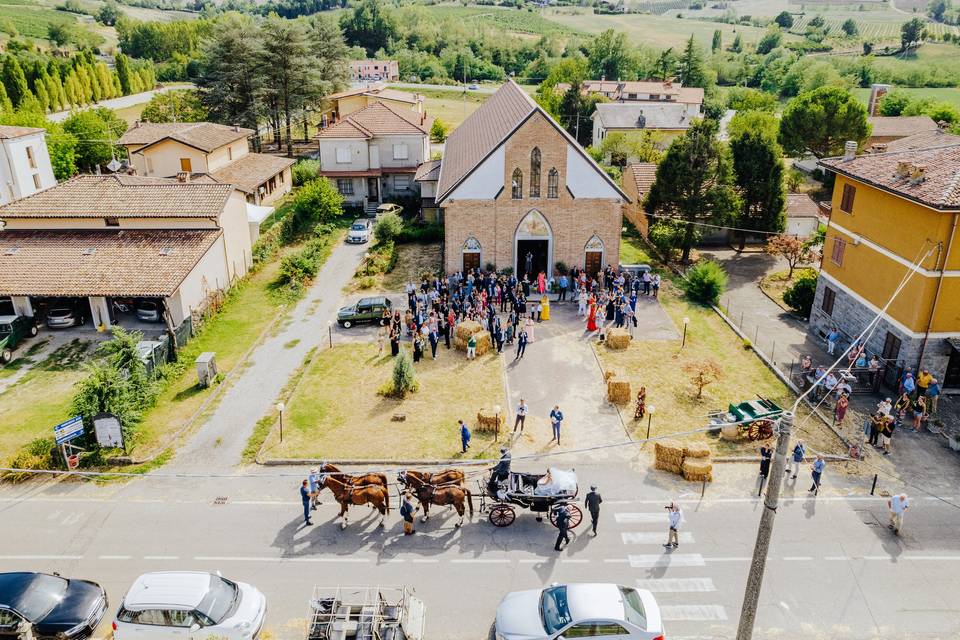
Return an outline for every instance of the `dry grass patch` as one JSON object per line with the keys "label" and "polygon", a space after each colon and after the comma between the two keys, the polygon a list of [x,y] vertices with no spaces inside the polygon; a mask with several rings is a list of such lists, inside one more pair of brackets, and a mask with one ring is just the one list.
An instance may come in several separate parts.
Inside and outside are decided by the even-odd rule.
{"label": "dry grass patch", "polygon": [[423,272],[439,273],[442,248],[441,243],[406,243],[395,245],[396,262],[392,270],[388,273],[371,276],[354,277],[347,285],[346,292],[378,293],[403,291],[407,282],[412,282],[419,285]]}
{"label": "dry grass patch", "polygon": [[[265,454],[267,458],[386,459],[444,459],[461,457],[458,419],[464,419],[474,432],[467,458],[492,457],[496,448],[492,434],[478,433],[474,426],[478,410],[504,404],[503,369],[502,360],[494,354],[468,362],[463,354],[440,347],[437,360],[426,359],[414,365],[420,389],[401,400],[383,397],[377,392],[391,378],[393,361],[388,352],[379,357],[375,344],[342,344],[318,353],[290,398],[284,413],[284,441],[280,443],[277,428],[268,436]],[[394,414],[404,414],[404,421],[392,421]]]}

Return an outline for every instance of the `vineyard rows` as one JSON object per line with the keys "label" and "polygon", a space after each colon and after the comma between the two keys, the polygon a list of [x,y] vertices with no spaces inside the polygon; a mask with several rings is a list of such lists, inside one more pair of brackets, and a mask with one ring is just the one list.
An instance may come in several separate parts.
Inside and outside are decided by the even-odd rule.
{"label": "vineyard rows", "polygon": [[645,12],[657,15],[661,15],[671,11],[686,10],[690,4],[689,0],[647,0],[628,5],[632,8],[640,12]]}
{"label": "vineyard rows", "polygon": [[[896,22],[880,22],[866,21],[854,19],[859,31],[859,37],[867,41],[899,40],[901,24]],[[960,31],[958,27],[936,23],[927,23],[927,34],[940,36],[948,32],[956,34]],[[802,35],[806,30],[808,24],[817,14],[808,14],[801,16],[795,16],[793,25],[789,31]],[[841,26],[846,19],[842,18],[823,16],[829,35],[841,35]]]}

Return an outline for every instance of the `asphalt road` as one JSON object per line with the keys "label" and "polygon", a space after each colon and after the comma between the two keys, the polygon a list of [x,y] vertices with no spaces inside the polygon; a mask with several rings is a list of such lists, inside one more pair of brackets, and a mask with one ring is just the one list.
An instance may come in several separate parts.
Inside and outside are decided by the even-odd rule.
{"label": "asphalt road", "polygon": [[[631,470],[629,462],[577,465],[582,491],[591,481],[599,484],[605,500],[597,539],[581,524],[571,545],[559,554],[552,550],[556,530],[523,512],[509,529],[496,529],[478,513],[458,531],[447,513],[440,513],[413,536],[404,538],[395,509],[383,531],[367,507],[354,508],[350,528],[340,531],[328,493],[310,528],[302,525],[297,489],[303,469],[251,469],[233,478],[151,477],[102,486],[71,482],[0,489],[0,566],[5,570],[43,570],[97,580],[107,588],[114,611],[132,580],[144,571],[183,569],[221,570],[225,576],[254,583],[269,599],[268,627],[280,638],[303,638],[308,599],[313,586],[410,584],[426,604],[428,639],[486,638],[499,600],[507,591],[573,581],[616,582],[651,589],[661,604],[670,639],[733,638],[760,510],[750,485],[753,467],[721,465],[718,474],[727,485],[708,488],[702,501],[698,487],[678,483],[662,473]],[[826,475],[828,490],[815,499],[806,494],[807,476],[786,487],[769,560],[758,619],[756,638],[946,638],[960,635],[960,576],[960,539],[955,534],[960,523],[960,509],[931,498],[916,497],[899,540],[887,530],[885,498],[867,496],[864,487],[843,484],[842,478]],[[666,535],[664,503],[678,495],[686,512],[680,548],[669,554],[661,547]]]}
{"label": "asphalt road", "polygon": [[[190,83],[181,83],[173,85],[166,86],[154,90],[138,93],[111,99],[103,100],[96,104],[92,104],[77,108],[78,111],[96,107],[105,107],[113,109],[120,109],[148,102],[154,95],[176,89],[188,89],[194,86]],[[71,109],[50,114],[46,117],[53,122],[59,122],[65,120],[72,113]]]}

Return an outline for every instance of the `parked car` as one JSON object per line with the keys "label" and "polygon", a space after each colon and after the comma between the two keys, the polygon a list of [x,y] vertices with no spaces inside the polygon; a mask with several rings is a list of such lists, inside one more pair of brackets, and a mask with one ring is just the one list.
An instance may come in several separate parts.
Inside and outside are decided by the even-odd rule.
{"label": "parked car", "polygon": [[549,640],[564,637],[575,638],[605,636],[643,640],[664,640],[664,630],[658,606],[651,592],[612,584],[577,584],[555,585],[544,588],[509,593],[498,606],[495,624],[496,640]]}
{"label": "parked car", "polygon": [[77,305],[69,303],[59,303],[50,307],[47,312],[46,325],[52,329],[66,328],[83,325],[85,321],[83,314],[78,310]]}
{"label": "parked car", "polygon": [[58,575],[28,572],[0,573],[0,637],[30,637],[38,640],[49,639],[65,639],[76,640],[90,637],[100,623],[108,604],[106,593],[100,585],[90,581],[78,579],[66,579]]}
{"label": "parked car", "polygon": [[394,203],[385,203],[378,206],[376,210],[376,217],[379,217],[387,213],[395,213],[399,216],[402,216],[403,208],[402,206]]}
{"label": "parked car", "polygon": [[14,351],[23,340],[28,336],[32,337],[37,335],[38,329],[34,319],[26,316],[10,315],[12,316],[0,316],[0,363],[5,364],[12,360]]}
{"label": "parked car", "polygon": [[471,83],[468,88],[469,90],[473,90],[474,91],[479,89],[479,88],[478,84],[474,83]]}
{"label": "parked car", "polygon": [[113,622],[114,640],[167,640],[180,637],[196,640],[220,639],[225,640],[254,640],[259,637],[265,620],[266,608],[266,597],[252,585],[226,579],[217,574],[202,572],[155,572],[141,575],[128,590]]}
{"label": "parked car", "polygon": [[139,320],[146,322],[159,322],[163,321],[163,314],[161,304],[153,300],[141,300],[136,306],[136,315]]}
{"label": "parked car", "polygon": [[370,239],[372,228],[372,222],[368,219],[357,219],[352,223],[347,235],[346,240],[349,243],[367,243]]}
{"label": "parked car", "polygon": [[341,308],[338,312],[338,322],[342,327],[349,328],[355,324],[366,322],[376,322],[382,325],[384,324],[384,311],[391,311],[392,307],[391,301],[388,298],[382,297],[373,297],[363,298],[353,305]]}

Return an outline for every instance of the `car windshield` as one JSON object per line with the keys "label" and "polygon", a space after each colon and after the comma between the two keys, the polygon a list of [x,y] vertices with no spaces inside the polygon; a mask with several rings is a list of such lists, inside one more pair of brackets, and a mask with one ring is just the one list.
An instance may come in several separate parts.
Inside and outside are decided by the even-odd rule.
{"label": "car windshield", "polygon": [[34,622],[44,617],[58,604],[63,600],[69,581],[57,576],[42,574],[37,574],[31,582],[27,592],[17,606],[20,614],[29,621]]}
{"label": "car windshield", "polygon": [[546,588],[541,594],[540,607],[540,614],[543,625],[548,634],[554,634],[572,622],[567,599],[567,588],[563,586]]}
{"label": "car windshield", "polygon": [[237,585],[219,576],[211,575],[211,581],[207,593],[197,607],[198,611],[209,619],[215,624],[219,624],[230,611],[238,595]]}
{"label": "car windshield", "polygon": [[62,317],[70,315],[71,310],[67,308],[54,308],[49,311],[47,315],[54,317]]}
{"label": "car windshield", "polygon": [[154,302],[145,301],[140,303],[140,309],[146,311],[155,311],[157,308],[157,304]]}
{"label": "car windshield", "polygon": [[625,612],[625,619],[643,629],[646,629],[646,617],[644,608],[639,594],[636,589],[620,587],[620,590],[623,597]]}
{"label": "car windshield", "polygon": [[362,231],[366,229],[366,225],[362,223],[356,223],[352,225],[351,229],[353,230]]}

